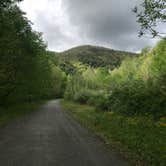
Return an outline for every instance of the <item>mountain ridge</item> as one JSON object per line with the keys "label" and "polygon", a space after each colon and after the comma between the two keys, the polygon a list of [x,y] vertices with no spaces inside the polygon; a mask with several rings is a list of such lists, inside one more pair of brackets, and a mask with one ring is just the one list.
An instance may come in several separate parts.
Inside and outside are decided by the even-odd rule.
{"label": "mountain ridge", "polygon": [[139,55],[140,54],[129,52],[117,50],[112,49],[100,46],[88,45],[79,45],[81,46],[74,47],[64,51],[57,54],[60,59],[67,62],[74,61],[80,62],[84,64],[86,64],[92,67],[106,67],[106,66],[112,69],[113,69],[116,67],[120,66],[121,62],[127,57],[134,57]]}

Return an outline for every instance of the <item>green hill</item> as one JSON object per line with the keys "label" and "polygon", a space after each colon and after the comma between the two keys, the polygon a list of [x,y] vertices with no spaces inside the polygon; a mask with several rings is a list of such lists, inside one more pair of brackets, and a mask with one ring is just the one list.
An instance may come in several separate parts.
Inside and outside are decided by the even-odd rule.
{"label": "green hill", "polygon": [[83,45],[85,46],[80,46],[72,48],[59,54],[60,59],[66,62],[69,62],[74,61],[83,63],[95,68],[98,67],[110,67],[108,68],[113,69],[116,67],[120,66],[120,65],[123,59],[127,57],[138,56],[138,54],[129,52],[119,51],[106,48],[102,47],[87,45]]}

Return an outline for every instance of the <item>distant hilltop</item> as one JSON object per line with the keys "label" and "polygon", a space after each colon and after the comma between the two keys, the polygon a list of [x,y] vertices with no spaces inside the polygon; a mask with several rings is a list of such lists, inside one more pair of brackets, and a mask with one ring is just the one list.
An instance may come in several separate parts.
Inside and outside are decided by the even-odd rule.
{"label": "distant hilltop", "polygon": [[56,53],[56,55],[58,55],[61,60],[69,62],[71,61],[80,62],[88,65],[95,68],[98,67],[110,67],[108,68],[113,69],[116,67],[120,66],[121,62],[127,57],[129,57],[138,56],[139,54],[128,52],[116,50],[111,49],[103,47],[87,45],[85,45],[81,46],[75,47],[60,53]]}

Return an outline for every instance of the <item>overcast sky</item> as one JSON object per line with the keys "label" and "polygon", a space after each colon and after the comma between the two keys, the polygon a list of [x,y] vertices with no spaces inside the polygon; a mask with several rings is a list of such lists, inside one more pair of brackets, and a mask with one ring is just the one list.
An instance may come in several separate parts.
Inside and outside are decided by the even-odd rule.
{"label": "overcast sky", "polygon": [[27,13],[27,17],[34,23],[33,29],[38,31],[43,32],[43,38],[47,43],[50,50],[58,51],[62,51],[70,48],[75,46],[88,44],[95,45],[104,46],[115,49],[122,50],[138,52],[145,46],[151,46],[155,44],[156,40],[148,38],[139,38],[138,36],[139,26],[136,20],[135,14],[131,10],[135,5],[140,4],[141,0],[24,0],[20,5],[21,9]]}

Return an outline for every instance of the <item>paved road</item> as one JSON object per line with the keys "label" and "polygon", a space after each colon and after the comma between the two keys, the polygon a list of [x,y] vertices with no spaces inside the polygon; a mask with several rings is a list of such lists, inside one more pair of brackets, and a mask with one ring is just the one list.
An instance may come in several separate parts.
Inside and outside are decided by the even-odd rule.
{"label": "paved road", "polygon": [[11,124],[0,130],[0,166],[123,166],[127,165],[127,162],[114,152],[112,152],[105,147],[102,142],[95,138],[70,117],[65,113],[61,109],[57,100],[53,101],[50,101],[39,110],[28,116],[18,120],[12,124]]}

